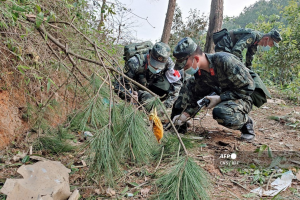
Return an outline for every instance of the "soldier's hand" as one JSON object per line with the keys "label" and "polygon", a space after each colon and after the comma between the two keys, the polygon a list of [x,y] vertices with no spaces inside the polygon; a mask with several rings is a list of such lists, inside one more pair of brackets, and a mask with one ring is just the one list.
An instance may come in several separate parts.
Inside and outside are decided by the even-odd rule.
{"label": "soldier's hand", "polygon": [[207,109],[210,109],[214,107],[221,102],[221,99],[219,95],[215,95],[213,96],[206,96],[205,98],[209,99],[210,101],[209,105],[205,108]]}
{"label": "soldier's hand", "polygon": [[175,126],[176,125],[181,126],[187,121],[190,116],[188,113],[184,112],[185,113],[182,113],[178,115],[174,116],[174,118],[172,120]]}
{"label": "soldier's hand", "polygon": [[138,103],[138,92],[133,90],[132,94],[131,103],[135,103],[133,104]]}

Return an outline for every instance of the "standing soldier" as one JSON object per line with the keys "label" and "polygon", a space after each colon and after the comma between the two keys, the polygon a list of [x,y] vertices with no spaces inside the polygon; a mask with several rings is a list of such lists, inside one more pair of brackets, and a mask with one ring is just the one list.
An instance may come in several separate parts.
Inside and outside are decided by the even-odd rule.
{"label": "standing soldier", "polygon": [[[124,67],[124,74],[130,78],[138,82],[149,89],[156,94],[162,97],[162,100],[164,100],[164,105],[167,109],[172,107],[174,103],[178,97],[180,89],[182,85],[181,78],[179,71],[174,70],[174,64],[172,60],[169,56],[171,51],[169,46],[166,44],[161,42],[157,42],[150,51],[144,54],[137,54],[129,59],[126,63]],[[118,80],[125,86],[127,90],[133,89],[132,93],[138,100],[142,104],[144,104],[146,100],[152,98],[152,95],[148,92],[141,89],[134,85],[130,85],[130,81],[122,77]],[[118,93],[121,98],[125,99],[125,90],[117,80],[115,83],[115,92]]]}
{"label": "standing soldier", "polygon": [[229,31],[226,29],[222,29],[221,31],[214,33],[213,38],[215,45],[215,52],[226,52],[231,53],[239,57],[242,62],[243,57],[242,53],[244,49],[247,49],[246,58],[246,66],[250,69],[252,68],[252,64],[253,56],[257,50],[257,46],[261,46],[261,51],[269,51],[270,47],[274,46],[278,47],[278,43],[283,39],[280,34],[277,30],[273,29],[268,33],[266,34],[256,31],[252,29],[245,29],[239,28],[241,29],[236,29]]}
{"label": "standing soldier", "polygon": [[[220,52],[213,54],[207,54],[203,53],[200,47],[189,37],[183,39],[178,43],[173,52],[174,57],[177,59],[175,69],[184,69],[186,73],[193,75],[194,79],[188,79],[187,83],[181,88],[179,96],[173,107],[171,117],[175,125],[180,126],[185,126],[188,119],[196,114],[195,112],[198,110],[197,100],[205,97],[211,101],[207,108],[213,108],[213,117],[217,122],[225,127],[241,131],[241,139],[249,141],[253,140],[255,136],[252,119],[248,115],[252,108],[253,102],[251,95],[255,89],[255,83],[247,68],[244,65],[237,56],[224,52]],[[213,96],[206,96],[215,91],[218,94]]]}

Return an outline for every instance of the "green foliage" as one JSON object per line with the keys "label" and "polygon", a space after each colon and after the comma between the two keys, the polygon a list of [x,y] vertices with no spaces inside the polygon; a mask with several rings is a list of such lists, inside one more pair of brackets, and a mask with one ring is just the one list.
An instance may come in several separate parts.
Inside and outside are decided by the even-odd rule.
{"label": "green foliage", "polygon": [[185,37],[190,37],[199,45],[204,47],[205,41],[205,34],[204,36],[206,25],[207,27],[208,20],[206,16],[202,13],[202,15],[201,16],[200,10],[194,9],[189,11],[189,15],[186,20],[182,20],[182,13],[179,6],[176,4],[175,10],[174,13],[170,39],[169,38],[169,44],[172,50],[175,46],[180,40],[181,39]]}
{"label": "green foliage", "polygon": [[[164,155],[167,156],[175,156],[178,151],[179,145],[181,145],[177,137],[177,136],[170,134],[165,133],[164,140]],[[191,139],[188,139],[183,137],[182,140],[184,144],[187,149],[193,148],[195,145]],[[179,148],[181,149],[179,150],[181,154],[184,153],[183,148]]]}
{"label": "green foliage", "polygon": [[300,77],[300,56],[299,52],[300,48],[299,46],[300,36],[299,32],[300,28],[300,15],[299,17],[300,8],[296,0],[291,0],[288,5],[283,9],[282,14],[288,25],[286,25],[280,21],[277,17],[273,15],[269,16],[260,16],[255,23],[251,23],[247,25],[248,28],[252,28],[264,32],[268,32],[274,27],[279,29],[283,39],[279,44],[281,46],[278,48],[273,48],[268,52],[262,52],[258,51],[254,60],[253,65],[255,70],[262,78],[266,82],[270,85],[274,85],[275,86],[290,96],[290,100],[299,101]]}
{"label": "green foliage", "polygon": [[130,106],[123,106],[119,115],[120,119],[120,115],[125,120],[122,120],[122,127],[120,131],[116,133],[116,138],[117,136],[120,146],[119,150],[123,158],[129,158],[133,161],[139,164],[144,163],[142,164],[148,163],[152,156],[151,151],[156,147],[155,143],[155,139],[154,135],[150,131],[145,120],[147,117],[145,114],[137,110]]}
{"label": "green foliage", "polygon": [[201,168],[190,158],[184,156],[179,158],[177,162],[173,163],[169,169],[164,173],[164,175],[157,180],[157,188],[159,188],[159,194],[158,199],[171,200],[192,199],[196,200],[205,199],[210,199],[209,195],[207,192],[211,186],[209,175]]}
{"label": "green foliage", "polygon": [[70,145],[69,143],[64,140],[63,140],[56,135],[57,136],[42,136],[40,137],[34,142],[33,147],[36,150],[48,150],[51,152],[49,153],[54,153],[58,154],[64,152],[70,152],[75,150],[74,146]]}
{"label": "green foliage", "polygon": [[93,180],[100,181],[101,177],[104,176],[108,184],[112,186],[114,183],[114,177],[115,177],[121,174],[121,167],[119,157],[118,149],[117,147],[118,145],[115,137],[108,125],[97,131],[94,136],[89,142],[89,147],[86,153],[88,157],[89,166],[89,175]]}
{"label": "green foliage", "polygon": [[288,5],[289,0],[269,0],[271,1],[264,0],[260,0],[245,8],[239,16],[235,17],[228,16],[224,17],[222,28],[226,28],[229,30],[239,28],[245,28],[247,24],[251,23],[255,23],[255,22],[261,15],[266,16],[271,16],[271,15],[279,17],[281,22],[286,23],[281,12],[282,8]]}

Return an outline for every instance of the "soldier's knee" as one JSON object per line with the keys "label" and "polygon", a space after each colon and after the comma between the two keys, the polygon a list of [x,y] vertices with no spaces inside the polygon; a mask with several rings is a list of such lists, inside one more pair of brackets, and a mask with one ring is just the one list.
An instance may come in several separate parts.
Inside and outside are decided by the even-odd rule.
{"label": "soldier's knee", "polygon": [[212,112],[214,120],[215,119],[223,119],[227,117],[225,116],[232,114],[232,112],[228,112],[228,109],[225,109],[221,107],[215,107]]}

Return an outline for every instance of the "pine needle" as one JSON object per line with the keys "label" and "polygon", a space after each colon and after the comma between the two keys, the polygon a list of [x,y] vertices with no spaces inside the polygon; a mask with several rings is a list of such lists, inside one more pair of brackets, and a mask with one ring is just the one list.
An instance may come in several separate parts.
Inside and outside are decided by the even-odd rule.
{"label": "pine needle", "polygon": [[122,117],[122,127],[120,131],[116,135],[118,138],[119,144],[119,151],[121,152],[123,158],[128,159],[138,164],[144,164],[149,162],[152,158],[152,149],[156,146],[155,137],[148,128],[145,120],[148,117],[143,113],[135,109],[131,106],[124,106],[122,111],[119,116]]}
{"label": "pine needle", "polygon": [[75,147],[71,145],[64,140],[60,140],[62,139],[58,137],[60,136],[42,136],[44,137],[40,137],[34,142],[33,147],[36,150],[48,150],[52,153],[56,153],[56,154],[64,152],[70,152],[75,150]]}
{"label": "pine needle", "polygon": [[185,199],[190,200],[198,200],[203,199],[207,200],[210,199],[209,194],[209,190],[211,186],[209,175],[192,160],[194,159],[184,156],[179,158],[177,162],[173,163],[173,166],[165,172],[163,176],[157,180],[157,185],[159,189],[158,199],[169,200],[181,200]]}
{"label": "pine needle", "polygon": [[121,170],[119,160],[117,144],[113,135],[110,129],[106,126],[98,131],[94,136],[89,142],[89,147],[86,153],[88,156],[88,162],[90,167],[89,170],[89,176],[95,179],[100,181],[102,175],[105,177],[106,181],[110,186],[114,185],[114,178],[121,174]]}

